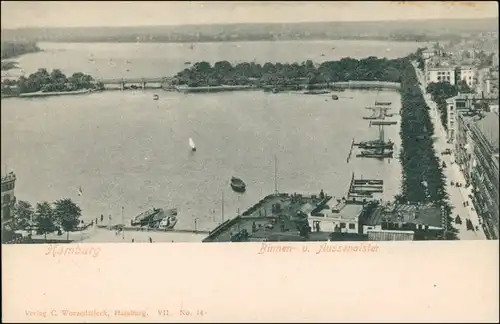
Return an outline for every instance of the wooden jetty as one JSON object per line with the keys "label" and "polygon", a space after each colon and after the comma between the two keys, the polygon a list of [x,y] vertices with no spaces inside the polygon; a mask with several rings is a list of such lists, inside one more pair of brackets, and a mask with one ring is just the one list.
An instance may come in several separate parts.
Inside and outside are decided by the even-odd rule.
{"label": "wooden jetty", "polygon": [[383,193],[383,185],[384,181],[380,179],[356,179],[353,172],[351,180],[349,187],[348,196],[355,197],[369,198],[373,196],[374,193]]}
{"label": "wooden jetty", "polygon": [[[376,120],[378,121],[370,121],[370,126],[374,125],[375,126],[380,126],[393,125],[397,124],[397,121],[382,121]],[[373,119],[375,119],[374,117]]]}
{"label": "wooden jetty", "polygon": [[377,159],[392,158],[393,156],[393,151],[386,151],[383,149],[375,149],[371,150],[365,150],[357,154],[356,157],[367,158],[379,158]]}
{"label": "wooden jetty", "polygon": [[389,106],[393,103],[391,102],[375,101],[375,105],[384,106]]}

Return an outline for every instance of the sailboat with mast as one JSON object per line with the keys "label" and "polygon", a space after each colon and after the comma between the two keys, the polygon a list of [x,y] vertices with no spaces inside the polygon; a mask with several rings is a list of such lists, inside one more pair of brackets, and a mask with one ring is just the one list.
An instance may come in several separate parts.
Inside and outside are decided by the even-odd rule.
{"label": "sailboat with mast", "polygon": [[194,152],[196,151],[196,147],[194,142],[192,138],[189,138],[189,146],[190,146],[192,151]]}

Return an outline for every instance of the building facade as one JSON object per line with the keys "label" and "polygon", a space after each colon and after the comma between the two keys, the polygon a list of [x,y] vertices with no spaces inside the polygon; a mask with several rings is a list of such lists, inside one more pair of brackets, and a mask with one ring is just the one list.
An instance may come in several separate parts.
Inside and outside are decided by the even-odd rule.
{"label": "building facade", "polygon": [[13,233],[12,224],[13,219],[12,210],[16,200],[14,193],[16,177],[14,173],[11,172],[1,178],[1,198],[2,206],[1,210],[2,232],[2,241],[9,241]]}
{"label": "building facade", "polygon": [[469,87],[473,89],[475,87],[477,80],[477,69],[473,66],[460,66],[456,68],[456,72],[455,73],[457,82],[460,80],[464,81]]}
{"label": "building facade", "polygon": [[368,239],[370,241],[413,241],[414,237],[414,231],[408,231],[386,230],[376,230],[372,229],[367,231]]}
{"label": "building facade", "polygon": [[355,234],[359,233],[359,216],[363,209],[362,204],[346,204],[340,207],[335,207],[331,209],[323,210],[317,215],[308,214],[308,222],[312,232],[329,232],[350,233]]}
{"label": "building facade", "polygon": [[455,69],[453,66],[426,66],[425,71],[425,82],[426,86],[431,83],[447,82],[454,85],[456,80]]}
{"label": "building facade", "polygon": [[499,145],[498,114],[491,112],[486,112],[483,118],[473,117],[469,117],[463,114],[458,114],[457,119],[457,136],[455,145],[456,157],[456,161],[465,177],[467,185],[471,187],[473,204],[482,221],[485,232],[490,239],[498,239],[499,235],[498,231],[499,205]]}
{"label": "building facade", "polygon": [[457,114],[461,112],[469,111],[474,108],[474,104],[475,100],[479,99],[476,95],[472,94],[460,94],[456,96],[446,100],[447,124],[447,138],[449,143],[454,143],[457,131]]}

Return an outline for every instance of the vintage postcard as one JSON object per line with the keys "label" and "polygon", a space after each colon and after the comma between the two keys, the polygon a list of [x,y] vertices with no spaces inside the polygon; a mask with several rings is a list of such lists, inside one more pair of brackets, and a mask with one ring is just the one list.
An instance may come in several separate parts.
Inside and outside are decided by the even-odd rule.
{"label": "vintage postcard", "polygon": [[424,321],[498,321],[499,155],[499,77],[498,4],[494,2],[438,2],[354,1],[324,2],[248,1],[242,2],[180,1],[1,1],[1,176],[3,320],[9,322],[145,322]]}

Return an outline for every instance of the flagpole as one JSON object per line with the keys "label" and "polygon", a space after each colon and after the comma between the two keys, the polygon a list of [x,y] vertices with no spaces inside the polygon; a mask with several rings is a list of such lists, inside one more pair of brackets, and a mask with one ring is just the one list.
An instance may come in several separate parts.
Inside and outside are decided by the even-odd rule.
{"label": "flagpole", "polygon": [[124,230],[125,226],[124,217],[124,208],[122,205],[122,222],[123,226],[122,231],[122,239],[125,239],[125,234],[124,236],[125,231]]}

